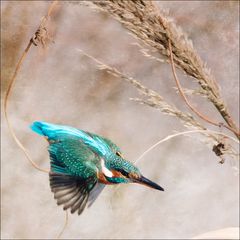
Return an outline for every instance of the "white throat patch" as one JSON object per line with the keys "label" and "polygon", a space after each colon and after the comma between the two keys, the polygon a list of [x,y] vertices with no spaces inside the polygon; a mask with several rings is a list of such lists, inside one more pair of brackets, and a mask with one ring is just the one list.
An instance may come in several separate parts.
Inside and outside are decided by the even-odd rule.
{"label": "white throat patch", "polygon": [[114,176],[113,175],[113,173],[105,166],[104,159],[101,158],[101,162],[102,172],[103,172],[105,176],[110,177]]}

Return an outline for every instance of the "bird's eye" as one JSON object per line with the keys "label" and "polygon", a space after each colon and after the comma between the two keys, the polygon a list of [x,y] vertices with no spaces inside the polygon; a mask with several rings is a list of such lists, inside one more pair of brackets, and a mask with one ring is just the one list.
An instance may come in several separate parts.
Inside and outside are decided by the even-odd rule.
{"label": "bird's eye", "polygon": [[128,178],[129,174],[128,172],[127,172],[123,169],[114,169],[119,172],[124,176]]}
{"label": "bird's eye", "polygon": [[123,158],[122,154],[118,151],[116,153],[117,157],[118,156],[122,158]]}

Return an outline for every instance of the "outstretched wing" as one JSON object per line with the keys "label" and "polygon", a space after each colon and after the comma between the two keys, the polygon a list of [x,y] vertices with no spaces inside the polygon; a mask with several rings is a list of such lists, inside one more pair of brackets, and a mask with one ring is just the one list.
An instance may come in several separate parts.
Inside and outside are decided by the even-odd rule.
{"label": "outstretched wing", "polygon": [[77,139],[73,138],[67,139],[63,138],[52,142],[49,146],[49,150],[51,162],[50,184],[52,192],[54,193],[54,198],[57,199],[57,204],[59,205],[63,204],[63,209],[65,210],[69,208],[71,209],[71,213],[78,212],[80,215],[87,204],[89,196],[97,183],[97,173],[98,169],[96,167],[99,161],[98,156],[93,153],[86,145]]}
{"label": "outstretched wing", "polygon": [[63,203],[63,209],[65,210],[70,208],[72,213],[78,212],[78,215],[80,215],[84,209],[88,201],[89,195],[89,194],[96,184],[96,178],[92,177],[86,178],[88,179],[83,179],[79,177],[73,177],[73,176],[56,173],[51,172],[49,173],[50,183],[51,189],[54,194],[54,198],[57,199],[57,203],[58,205],[62,205]]}
{"label": "outstretched wing", "polygon": [[97,174],[100,167],[100,158],[89,146],[95,144],[92,136],[85,132],[80,130],[65,126],[51,124],[43,122],[34,122],[31,129],[33,130],[41,135],[46,136],[49,142],[49,146],[48,150],[50,155],[51,162],[51,171],[49,175],[50,179],[50,186],[58,205],[63,205],[64,210],[70,208],[72,213],[76,212],[81,213],[89,200],[88,206],[92,204],[103,188],[102,184],[98,183]]}

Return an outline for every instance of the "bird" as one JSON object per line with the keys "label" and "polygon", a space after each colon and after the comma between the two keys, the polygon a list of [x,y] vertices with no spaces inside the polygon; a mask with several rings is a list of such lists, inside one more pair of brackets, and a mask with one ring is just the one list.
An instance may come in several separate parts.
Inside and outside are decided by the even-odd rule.
{"label": "bird", "polygon": [[110,140],[102,136],[72,127],[68,126],[49,123],[41,121],[34,121],[30,127],[36,133],[46,138],[49,144],[48,149],[50,160],[50,167],[49,176],[50,186],[58,205],[63,205],[63,210],[69,209],[72,214],[76,212],[79,216],[86,207],[90,207],[102,191],[105,186],[113,184],[130,183],[138,183],[161,191],[165,191],[161,186],[143,176],[138,168],[132,163],[124,158],[120,148]]}

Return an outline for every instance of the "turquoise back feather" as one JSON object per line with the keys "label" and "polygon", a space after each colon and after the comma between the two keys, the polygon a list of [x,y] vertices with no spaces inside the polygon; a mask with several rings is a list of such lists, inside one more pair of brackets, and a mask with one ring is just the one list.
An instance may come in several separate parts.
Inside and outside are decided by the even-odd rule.
{"label": "turquoise back feather", "polygon": [[103,138],[99,137],[98,135],[90,134],[82,130],[77,129],[72,127],[62,125],[52,124],[45,122],[41,122],[37,121],[39,122],[34,122],[31,127],[32,130],[41,135],[48,137],[49,140],[57,140],[61,137],[68,136],[74,136],[79,138],[80,139],[97,153],[102,156],[106,156],[107,157],[112,154],[112,151],[109,145],[105,142]]}

